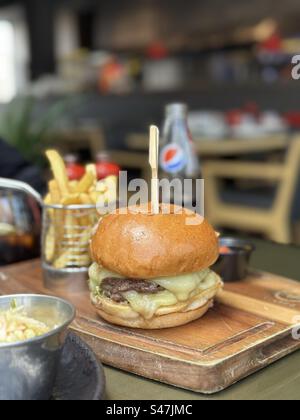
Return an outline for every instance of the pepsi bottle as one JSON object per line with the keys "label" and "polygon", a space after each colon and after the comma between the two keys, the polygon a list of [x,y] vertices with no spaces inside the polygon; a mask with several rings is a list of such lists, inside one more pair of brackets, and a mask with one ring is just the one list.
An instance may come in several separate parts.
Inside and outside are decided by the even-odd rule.
{"label": "pepsi bottle", "polygon": [[[196,192],[195,183],[201,176],[200,162],[195,150],[194,143],[188,125],[188,109],[187,105],[178,103],[179,104],[171,104],[166,107],[166,113],[160,146],[160,179],[176,180],[180,180],[183,187],[183,195],[182,199],[175,196],[173,188],[171,192],[171,201],[178,205],[187,204],[188,202],[190,207],[196,202]],[[184,188],[184,180],[189,180],[193,181],[193,188]]]}

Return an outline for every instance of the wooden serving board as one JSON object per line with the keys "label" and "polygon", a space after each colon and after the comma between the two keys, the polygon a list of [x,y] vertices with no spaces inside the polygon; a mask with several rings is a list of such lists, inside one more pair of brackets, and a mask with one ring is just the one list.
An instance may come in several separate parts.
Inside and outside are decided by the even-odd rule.
{"label": "wooden serving board", "polygon": [[292,330],[295,325],[300,323],[300,283],[265,273],[254,273],[244,282],[226,285],[225,290],[220,293],[214,307],[205,317],[186,326],[171,329],[154,331],[132,330],[110,325],[98,318],[89,300],[89,293],[54,293],[43,287],[41,267],[38,261],[6,267],[0,273],[0,294],[27,293],[42,293],[59,295],[73,302],[77,308],[77,318],[71,327],[89,344],[104,363],[152,379],[194,391],[210,394],[224,389],[243,378],[265,367],[300,348],[300,342],[292,338]]}

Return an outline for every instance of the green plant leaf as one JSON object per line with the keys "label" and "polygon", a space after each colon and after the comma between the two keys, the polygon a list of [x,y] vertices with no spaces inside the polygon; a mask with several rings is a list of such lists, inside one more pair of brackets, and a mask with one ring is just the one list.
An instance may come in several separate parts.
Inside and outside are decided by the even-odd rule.
{"label": "green plant leaf", "polygon": [[37,100],[30,96],[14,98],[0,118],[0,136],[19,151],[26,159],[34,163],[42,164],[44,160],[42,153],[43,145],[46,141],[47,135],[50,131],[54,129],[58,122],[66,113],[68,106],[74,102],[68,99],[64,99],[56,102],[46,111],[35,116],[35,111],[38,106]]}

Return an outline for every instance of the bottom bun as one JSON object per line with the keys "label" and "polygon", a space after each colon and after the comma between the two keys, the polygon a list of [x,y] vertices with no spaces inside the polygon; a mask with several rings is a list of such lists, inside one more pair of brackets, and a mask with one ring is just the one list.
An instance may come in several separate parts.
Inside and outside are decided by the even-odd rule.
{"label": "bottom bun", "polygon": [[208,310],[213,306],[213,299],[211,299],[203,306],[197,309],[186,312],[177,312],[159,316],[155,316],[149,320],[144,319],[141,315],[133,319],[125,319],[108,313],[104,311],[97,307],[97,312],[102,318],[110,323],[118,325],[132,328],[145,329],[159,329],[170,328],[184,325],[196,320],[200,318],[205,315]]}

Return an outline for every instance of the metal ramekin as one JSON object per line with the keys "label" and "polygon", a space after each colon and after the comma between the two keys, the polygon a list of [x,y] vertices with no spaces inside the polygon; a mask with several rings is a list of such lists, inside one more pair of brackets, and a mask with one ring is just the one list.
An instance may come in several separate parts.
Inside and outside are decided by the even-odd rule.
{"label": "metal ramekin", "polygon": [[47,400],[51,398],[61,354],[67,333],[67,329],[69,325],[75,317],[75,309],[73,305],[61,299],[54,297],[39,295],[25,295],[0,296],[0,311],[9,309],[11,304],[12,300],[16,301],[17,306],[24,306],[28,315],[41,321],[49,321],[58,326],[45,335],[26,341],[9,344],[0,344],[0,400]]}

